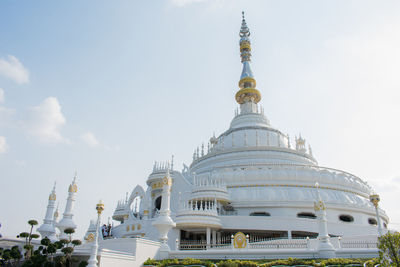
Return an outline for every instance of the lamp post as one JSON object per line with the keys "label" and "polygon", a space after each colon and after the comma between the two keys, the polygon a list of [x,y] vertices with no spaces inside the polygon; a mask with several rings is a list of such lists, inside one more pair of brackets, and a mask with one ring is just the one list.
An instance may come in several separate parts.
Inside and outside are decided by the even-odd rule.
{"label": "lamp post", "polygon": [[380,198],[378,194],[373,194],[371,195],[370,196],[370,200],[373,204],[375,208],[377,220],[378,232],[378,236],[380,236],[382,235],[382,231],[380,219],[379,213],[378,204],[380,200]]}
{"label": "lamp post", "polygon": [[100,222],[101,214],[104,209],[104,205],[101,200],[100,200],[98,204],[96,206],[97,214],[98,214],[96,226],[95,239],[93,243],[91,252],[90,257],[88,261],[88,267],[96,267],[98,262],[97,260],[98,244],[98,235]]}

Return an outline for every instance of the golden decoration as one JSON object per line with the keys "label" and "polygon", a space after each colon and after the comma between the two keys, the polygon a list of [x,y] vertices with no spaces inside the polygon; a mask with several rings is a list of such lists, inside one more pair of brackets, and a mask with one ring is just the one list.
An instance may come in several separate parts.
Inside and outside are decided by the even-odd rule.
{"label": "golden decoration", "polygon": [[49,196],[49,200],[54,200],[55,202],[56,198],[56,194],[52,194]]}
{"label": "golden decoration", "polygon": [[370,195],[370,200],[373,204],[376,208],[377,207],[380,200],[380,198],[378,194],[372,194],[374,195]]}
{"label": "golden decoration", "polygon": [[241,52],[246,49],[250,50],[251,52],[251,46],[249,42],[247,41],[242,41],[240,44],[240,52]]}
{"label": "golden decoration", "polygon": [[241,79],[238,83],[239,88],[243,89],[244,88],[244,84],[247,83],[252,83],[252,86],[255,87],[256,85],[256,80],[254,78],[250,77],[245,77]]}
{"label": "golden decoration", "polygon": [[135,231],[135,225],[132,225],[131,227],[132,231]]}
{"label": "golden decoration", "polygon": [[148,215],[149,213],[149,211],[148,210],[144,210],[143,213],[144,215]]}
{"label": "golden decoration", "polygon": [[100,200],[98,204],[96,205],[96,209],[98,214],[101,214],[104,209],[104,205],[102,201]]}
{"label": "golden decoration", "polygon": [[152,189],[156,189],[161,188],[163,187],[163,183],[161,180],[160,182],[156,182],[152,184]]}
{"label": "golden decoration", "polygon": [[245,88],[238,91],[235,96],[236,100],[239,104],[243,104],[246,100],[253,100],[254,103],[258,103],[261,99],[261,95],[259,91],[257,89],[253,88]]}
{"label": "golden decoration", "polygon": [[75,184],[71,184],[69,187],[68,193],[69,192],[71,192],[76,193],[77,191],[77,185]]}
{"label": "golden decoration", "polygon": [[241,249],[241,248],[245,248],[247,247],[247,243],[246,236],[241,232],[239,232],[234,235],[234,241],[233,239],[234,244],[234,248]]}
{"label": "golden decoration", "polygon": [[325,204],[321,201],[317,201],[319,202],[314,202],[314,209],[315,211],[326,210]]}
{"label": "golden decoration", "polygon": [[87,242],[93,242],[95,237],[93,233],[91,233],[85,238]]}
{"label": "golden decoration", "polygon": [[126,227],[126,228],[127,233],[130,229],[130,226],[128,224]]}
{"label": "golden decoration", "polygon": [[142,229],[141,228],[141,224],[138,224],[137,229],[138,230]]}

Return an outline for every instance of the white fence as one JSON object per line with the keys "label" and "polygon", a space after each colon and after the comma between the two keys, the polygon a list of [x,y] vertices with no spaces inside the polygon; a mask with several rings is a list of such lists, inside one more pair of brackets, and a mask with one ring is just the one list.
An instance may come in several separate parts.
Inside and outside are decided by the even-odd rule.
{"label": "white fence", "polygon": [[[269,249],[273,250],[286,249],[316,249],[318,243],[318,239],[314,238],[313,239],[307,238],[294,239],[270,238],[255,238],[247,237],[247,244],[246,249]],[[204,250],[227,249],[233,249],[233,239],[230,240],[224,240],[220,242],[212,244],[207,244],[205,240],[198,241],[196,240],[183,240],[177,243],[177,250]],[[377,239],[366,238],[365,240],[357,240],[349,238],[333,237],[335,238],[331,238],[331,242],[336,249],[377,249]]]}

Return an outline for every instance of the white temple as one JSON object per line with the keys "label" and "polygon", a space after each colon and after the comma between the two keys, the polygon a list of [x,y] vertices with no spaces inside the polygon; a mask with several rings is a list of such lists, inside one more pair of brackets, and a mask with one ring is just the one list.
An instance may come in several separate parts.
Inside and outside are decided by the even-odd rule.
{"label": "white temple", "polygon": [[[111,231],[111,236],[99,241],[100,254],[105,257],[101,264],[105,264],[106,255],[114,253],[129,262],[133,255],[137,261],[140,257],[175,258],[193,257],[204,258],[227,258],[327,257],[356,257],[377,255],[376,240],[378,234],[387,232],[388,216],[378,206],[379,198],[368,184],[360,178],[345,171],[319,166],[304,138],[300,135],[291,143],[288,135],[273,127],[260,106],[261,94],[256,88],[256,81],[250,66],[251,52],[250,32],[243,17],[240,33],[240,52],[243,68],[235,98],[240,108],[235,114],[228,129],[217,137],[212,135],[207,145],[202,145],[194,150],[192,162],[181,171],[175,170],[172,162],[156,163],[147,179],[147,188],[137,185],[127,198],[118,202],[112,217],[116,222]],[[51,220],[54,208],[55,190],[51,194],[41,234],[54,238],[55,226],[62,232],[67,227],[76,227],[72,220],[72,209],[77,188],[74,180],[70,187],[67,205],[62,219],[57,223]],[[93,221],[85,237],[87,243],[81,247],[81,255],[88,251],[96,233],[96,227]]]}

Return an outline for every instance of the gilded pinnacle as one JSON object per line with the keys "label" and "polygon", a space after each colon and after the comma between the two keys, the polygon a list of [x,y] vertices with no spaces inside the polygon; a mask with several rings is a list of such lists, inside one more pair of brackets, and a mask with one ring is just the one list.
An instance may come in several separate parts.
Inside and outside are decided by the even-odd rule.
{"label": "gilded pinnacle", "polygon": [[250,67],[251,55],[251,43],[249,38],[250,34],[250,31],[247,25],[246,21],[244,17],[244,12],[242,12],[242,21],[241,28],[239,33],[240,39],[240,51],[241,61],[243,65],[242,73],[240,78],[239,85],[240,90],[236,94],[235,98],[238,103],[241,104],[248,102],[258,103],[261,99],[261,95],[259,91],[255,88],[256,86],[256,81]]}

